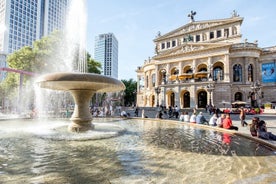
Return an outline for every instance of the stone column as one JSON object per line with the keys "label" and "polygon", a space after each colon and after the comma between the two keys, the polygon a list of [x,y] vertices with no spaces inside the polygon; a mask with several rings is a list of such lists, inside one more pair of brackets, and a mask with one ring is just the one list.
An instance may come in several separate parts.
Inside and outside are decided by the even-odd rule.
{"label": "stone column", "polygon": [[74,132],[83,132],[92,129],[94,129],[94,125],[91,123],[92,119],[92,116],[89,110],[89,104],[90,100],[95,92],[92,90],[70,90],[70,92],[72,95],[74,99],[75,103],[74,111],[70,119],[72,121],[70,125],[68,126],[68,130]]}
{"label": "stone column", "polygon": [[230,76],[232,73],[232,67],[230,66],[229,55],[230,54],[225,54],[225,58],[224,61],[225,59],[224,66],[224,81],[226,82],[230,82]]}

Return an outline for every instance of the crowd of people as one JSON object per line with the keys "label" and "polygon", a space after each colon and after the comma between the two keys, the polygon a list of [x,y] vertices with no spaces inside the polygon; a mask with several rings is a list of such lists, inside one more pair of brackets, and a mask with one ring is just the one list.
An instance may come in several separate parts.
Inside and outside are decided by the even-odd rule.
{"label": "crowd of people", "polygon": [[[202,112],[198,112],[195,108],[190,116],[188,111],[184,111],[179,115],[180,111],[177,106],[173,107],[170,106],[167,110],[164,106],[160,106],[157,111],[156,118],[161,119],[168,119],[172,118],[177,119],[182,122],[183,122],[213,126],[230,130],[234,130],[238,131],[239,128],[236,126],[234,126],[231,118],[230,113],[225,113],[214,110],[210,113],[211,115],[209,120],[207,120]],[[257,117],[253,117],[251,124],[245,121],[246,117],[246,113],[244,109],[240,107],[240,112],[239,116],[240,122],[242,127],[249,126],[250,132],[252,136],[268,140],[276,140],[276,136],[272,133],[267,131],[265,120],[261,120]],[[114,110],[114,112],[112,108],[104,108],[100,109],[96,108],[91,108],[90,110],[93,116],[98,116],[98,117],[115,114],[113,113],[117,110],[121,117],[131,117],[130,113],[128,113],[123,109],[119,108]],[[134,117],[138,117],[140,112],[142,118],[148,118],[145,114],[145,109],[140,109],[137,105],[134,109]]]}
{"label": "crowd of people", "polygon": [[198,124],[202,124],[212,126],[216,126],[222,128],[233,130],[238,130],[238,127],[234,126],[233,125],[232,120],[229,113],[227,114],[221,114],[220,117],[218,113],[215,113],[211,114],[211,119],[210,117],[209,121],[205,118],[202,112],[197,113],[195,109],[194,112],[189,116],[188,112],[182,112],[179,119],[180,121],[185,122],[193,123]]}
{"label": "crowd of people", "polygon": [[[185,122],[200,124],[203,124],[211,126],[216,126],[220,128],[223,128],[231,130],[237,130],[238,132],[238,127],[233,125],[232,120],[229,113],[221,113],[219,116],[218,113],[213,113],[208,122],[206,119],[203,115],[202,112],[196,113],[196,111],[194,111],[191,115],[190,117],[188,113],[189,112],[182,112],[179,118],[180,121]],[[267,129],[266,124],[264,120],[260,120],[257,116],[252,119],[252,123],[248,123],[245,121],[246,117],[246,114],[243,108],[241,108],[239,117],[241,124],[242,127],[247,126],[249,126],[251,135],[255,137],[262,138],[260,139],[272,140],[276,141],[276,135],[275,135],[271,132],[267,131]]]}

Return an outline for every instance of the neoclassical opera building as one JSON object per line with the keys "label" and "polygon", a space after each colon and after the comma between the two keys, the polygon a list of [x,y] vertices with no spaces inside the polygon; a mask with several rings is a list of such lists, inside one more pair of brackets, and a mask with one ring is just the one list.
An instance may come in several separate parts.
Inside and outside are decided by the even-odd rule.
{"label": "neoclassical opera building", "polygon": [[231,17],[223,19],[203,21],[194,21],[195,12],[192,11],[189,15],[191,22],[183,26],[169,32],[163,35],[158,34],[154,40],[155,46],[155,55],[146,60],[143,65],[137,68],[137,105],[140,107],[155,107],[159,105],[168,106],[177,106],[181,108],[205,108],[207,104],[222,108],[234,102],[247,103],[252,106],[258,106],[276,101],[276,73],[275,69],[276,61],[276,46],[264,48],[260,48],[257,41],[250,42],[242,39],[241,27],[243,19],[234,11]]}

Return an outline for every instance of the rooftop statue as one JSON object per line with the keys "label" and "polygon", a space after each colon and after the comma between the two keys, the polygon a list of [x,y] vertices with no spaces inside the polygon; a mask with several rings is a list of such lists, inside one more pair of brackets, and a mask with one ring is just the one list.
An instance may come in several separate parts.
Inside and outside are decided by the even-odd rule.
{"label": "rooftop statue", "polygon": [[189,15],[187,16],[191,18],[190,22],[194,22],[194,17],[196,14],[197,13],[193,11],[192,10],[190,14],[187,14]]}

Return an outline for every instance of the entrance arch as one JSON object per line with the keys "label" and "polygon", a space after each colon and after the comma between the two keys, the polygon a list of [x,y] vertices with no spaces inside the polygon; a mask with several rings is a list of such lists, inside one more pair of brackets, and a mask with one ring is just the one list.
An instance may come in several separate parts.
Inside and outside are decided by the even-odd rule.
{"label": "entrance arch", "polygon": [[206,108],[207,102],[207,92],[205,91],[199,91],[198,94],[198,108]]}
{"label": "entrance arch", "polygon": [[173,91],[170,95],[170,106],[174,107],[175,105],[175,94]]}
{"label": "entrance arch", "polygon": [[188,91],[184,92],[182,99],[183,101],[182,100],[183,108],[190,108],[190,93],[191,92]]}
{"label": "entrance arch", "polygon": [[240,92],[236,92],[234,96],[234,100],[237,101],[242,101],[243,97],[242,93]]}
{"label": "entrance arch", "polygon": [[168,96],[167,100],[168,98],[168,104],[167,102],[168,106],[170,106],[174,107],[175,105],[175,93],[171,90],[167,92],[167,98]]}

